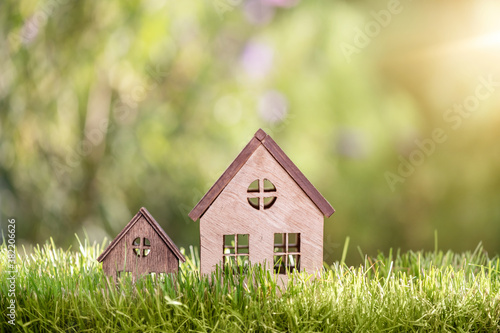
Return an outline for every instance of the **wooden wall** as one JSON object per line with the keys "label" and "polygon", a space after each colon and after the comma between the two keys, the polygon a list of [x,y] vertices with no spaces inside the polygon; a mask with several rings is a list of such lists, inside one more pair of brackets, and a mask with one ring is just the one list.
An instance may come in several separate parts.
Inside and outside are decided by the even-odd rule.
{"label": "wooden wall", "polygon": [[[250,261],[254,263],[273,262],[274,233],[301,233],[301,271],[305,270],[311,273],[323,266],[323,228],[324,220],[323,215],[310,199],[264,147],[260,146],[207,210],[200,220],[200,238],[201,274],[207,274],[222,260],[223,242],[223,234],[249,234],[250,254]],[[273,194],[277,197],[275,204],[267,210],[257,210],[250,206],[247,200],[248,195],[247,188],[255,179],[268,179],[277,187],[277,192]]]}

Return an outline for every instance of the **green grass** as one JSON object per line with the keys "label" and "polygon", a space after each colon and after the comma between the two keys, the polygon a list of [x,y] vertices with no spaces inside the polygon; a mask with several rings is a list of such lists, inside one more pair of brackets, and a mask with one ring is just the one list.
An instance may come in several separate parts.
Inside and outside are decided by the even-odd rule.
{"label": "green grass", "polygon": [[[447,332],[500,332],[500,263],[498,258],[489,258],[480,244],[475,251],[462,254],[437,251],[427,253],[415,252],[380,254],[375,258],[365,257],[365,263],[359,267],[349,267],[339,262],[327,267],[319,277],[312,279],[304,273],[292,275],[287,289],[280,287],[273,275],[256,266],[244,273],[233,275],[218,271],[209,278],[200,276],[198,272],[199,259],[195,250],[191,248],[178,276],[167,278],[163,281],[146,278],[134,284],[124,279],[117,287],[108,284],[96,259],[104,246],[85,241],[77,251],[56,248],[52,242],[35,247],[29,255],[22,250],[17,259],[18,271],[16,282],[17,314],[15,329],[22,332],[241,332]],[[2,244],[0,262],[0,308],[3,314],[8,305],[6,273],[6,247]],[[2,317],[1,332],[14,330]]]}

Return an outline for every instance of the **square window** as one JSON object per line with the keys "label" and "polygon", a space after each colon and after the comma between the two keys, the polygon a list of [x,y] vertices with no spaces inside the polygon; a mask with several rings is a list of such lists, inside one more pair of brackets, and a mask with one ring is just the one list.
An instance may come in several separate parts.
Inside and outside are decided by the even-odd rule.
{"label": "square window", "polygon": [[287,272],[291,272],[295,270],[300,270],[300,233],[274,233],[274,269],[276,273],[281,274],[286,274]]}
{"label": "square window", "polygon": [[231,235],[223,235],[223,254],[222,261],[225,266],[233,266],[249,265],[249,234],[235,234]]}

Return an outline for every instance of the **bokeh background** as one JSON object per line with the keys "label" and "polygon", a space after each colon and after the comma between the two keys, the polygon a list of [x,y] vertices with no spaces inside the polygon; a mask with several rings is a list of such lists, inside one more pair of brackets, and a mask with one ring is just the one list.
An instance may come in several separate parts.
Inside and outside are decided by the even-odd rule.
{"label": "bokeh background", "polygon": [[[142,205],[146,207],[179,246],[199,245],[199,227],[186,216],[260,127],[267,131],[338,211],[325,222],[325,261],[339,260],[345,238],[350,237],[348,264],[361,261],[358,250],[371,255],[393,248],[410,249],[433,249],[436,230],[441,249],[472,250],[480,241],[491,254],[500,252],[500,8],[498,1],[439,1],[409,0],[371,1],[265,0],[147,1],[5,0],[0,5],[0,186],[1,228],[5,233],[7,218],[17,219],[17,244],[35,244],[53,237],[56,244],[66,247],[76,243],[75,234],[100,242],[117,234]],[[428,143],[436,129],[441,129],[441,142]]]}

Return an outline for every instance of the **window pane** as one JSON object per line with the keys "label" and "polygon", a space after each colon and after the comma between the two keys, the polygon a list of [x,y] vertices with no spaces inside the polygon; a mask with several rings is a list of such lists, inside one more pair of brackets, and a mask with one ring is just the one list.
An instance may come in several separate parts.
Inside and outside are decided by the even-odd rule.
{"label": "window pane", "polygon": [[260,188],[259,187],[259,180],[256,180],[252,182],[248,188],[247,192],[259,192]]}
{"label": "window pane", "polygon": [[241,235],[237,235],[237,248],[238,246],[236,253],[239,254],[248,254],[249,252],[249,235],[247,234],[239,234]]}
{"label": "window pane", "polygon": [[234,265],[234,263],[235,257],[231,256],[224,256],[223,259],[223,263],[224,265],[228,265],[230,266]]}
{"label": "window pane", "polygon": [[235,236],[233,235],[224,235],[224,246],[227,247],[234,247],[235,241]]}
{"label": "window pane", "polygon": [[289,233],[288,236],[288,247],[295,247],[299,248],[300,246],[300,233]]}
{"label": "window pane", "polygon": [[277,198],[275,197],[268,197],[264,198],[264,209],[268,209],[272,207],[275,203]]}
{"label": "window pane", "polygon": [[234,254],[235,252],[235,235],[224,235],[223,238],[223,253],[226,254]]}
{"label": "window pane", "polygon": [[143,256],[145,257],[149,255],[150,251],[150,249],[144,249]]}
{"label": "window pane", "polygon": [[237,235],[238,245],[238,247],[243,246],[248,246],[249,244],[249,235],[247,234],[239,234],[241,235]]}
{"label": "window pane", "polygon": [[259,204],[260,198],[249,198],[247,199],[249,203],[253,208],[258,209],[259,209]]}
{"label": "window pane", "polygon": [[280,247],[281,246],[275,246],[274,248],[274,252],[277,253],[285,253],[286,251],[284,246]]}
{"label": "window pane", "polygon": [[134,239],[132,243],[133,246],[139,246],[140,244],[140,238],[138,237]]}
{"label": "window pane", "polygon": [[144,245],[146,246],[150,246],[151,245],[149,239],[145,238],[144,239]]}
{"label": "window pane", "polygon": [[300,268],[300,255],[288,255],[288,267],[290,271],[298,270],[299,272]]}
{"label": "window pane", "polygon": [[139,258],[141,255],[141,253],[139,248],[134,248],[133,250],[136,256],[137,255]]}
{"label": "window pane", "polygon": [[285,243],[285,234],[281,233],[275,233],[274,236],[274,252],[277,253],[277,252],[282,253],[286,252]]}
{"label": "window pane", "polygon": [[247,247],[240,248],[239,246],[237,253],[240,254],[249,254],[249,248]]}
{"label": "window pane", "polygon": [[286,256],[282,255],[284,256],[274,256],[274,269],[276,273],[281,274],[285,274],[286,272],[286,268],[285,270],[286,265],[285,262]]}
{"label": "window pane", "polygon": [[282,233],[275,233],[274,236],[274,242],[275,246],[280,246],[284,245],[284,234]]}
{"label": "window pane", "polygon": [[272,182],[267,179],[264,179],[264,192],[275,192],[276,190],[276,188]]}
{"label": "window pane", "polygon": [[248,266],[249,264],[249,256],[237,256],[236,258],[238,267],[239,266]]}

